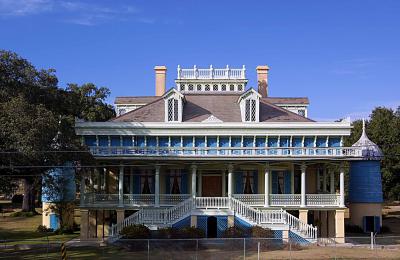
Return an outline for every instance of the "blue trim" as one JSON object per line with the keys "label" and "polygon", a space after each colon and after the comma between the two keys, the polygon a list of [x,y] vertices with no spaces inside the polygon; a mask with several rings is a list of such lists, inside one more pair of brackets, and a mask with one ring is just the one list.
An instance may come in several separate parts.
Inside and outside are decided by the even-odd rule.
{"label": "blue trim", "polygon": [[327,147],[327,138],[326,136],[324,137],[317,137],[316,142],[316,147]]}
{"label": "blue trim", "polygon": [[268,138],[268,147],[278,147],[278,138],[274,137],[270,137],[272,138]]}
{"label": "blue trim", "polygon": [[169,138],[164,136],[163,137],[159,137],[159,146],[162,147],[168,147],[169,145]]}
{"label": "blue trim", "polygon": [[122,145],[125,146],[133,146],[132,137],[130,136],[123,136],[122,139]]}
{"label": "blue trim", "polygon": [[174,136],[176,137],[171,137],[171,145],[169,146],[174,147],[181,147],[181,137],[178,137]]}
{"label": "blue trim", "polygon": [[153,147],[157,146],[157,140],[155,136],[148,136],[147,138],[147,142],[146,146],[149,147]]}
{"label": "blue trim", "polygon": [[108,136],[98,136],[99,147],[100,146],[104,146],[102,147],[107,146],[109,145],[108,140]]}
{"label": "blue trim", "polygon": [[193,147],[193,137],[189,136],[190,137],[186,136],[184,137],[183,138],[183,147]]}
{"label": "blue trim", "polygon": [[292,147],[302,147],[302,139],[304,138],[300,137],[293,137],[292,140]]}
{"label": "blue trim", "polygon": [[145,137],[143,136],[136,136],[135,141],[135,146],[141,147],[145,147]]}
{"label": "blue trim", "polygon": [[311,243],[308,240],[296,234],[291,231],[289,231],[289,234],[290,242],[301,245],[308,245]]}
{"label": "blue trim", "polygon": [[290,141],[289,143],[289,138],[287,137],[281,137],[280,140],[279,146],[282,147],[289,147]]}
{"label": "blue trim", "polygon": [[341,139],[340,137],[329,137],[328,146],[329,147],[340,147],[340,143]]}
{"label": "blue trim", "polygon": [[310,147],[308,148],[314,147],[314,137],[306,137],[304,140],[304,147]]}
{"label": "blue trim", "polygon": [[111,146],[121,146],[121,137],[119,136],[110,136],[110,142]]}
{"label": "blue trim", "polygon": [[96,141],[96,136],[86,136],[84,137],[85,145],[90,146],[97,146]]}
{"label": "blue trim", "polygon": [[208,216],[197,216],[197,228],[198,228],[204,231],[205,237],[207,237],[207,220]]}

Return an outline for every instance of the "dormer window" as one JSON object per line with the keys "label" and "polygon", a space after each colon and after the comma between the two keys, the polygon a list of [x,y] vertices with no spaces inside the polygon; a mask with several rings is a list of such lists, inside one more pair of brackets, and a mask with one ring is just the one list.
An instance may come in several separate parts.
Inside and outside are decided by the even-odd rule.
{"label": "dormer window", "polygon": [[182,120],[182,113],[184,96],[181,93],[174,89],[169,90],[164,96],[165,106],[165,122],[181,122]]}
{"label": "dormer window", "polygon": [[244,122],[259,122],[259,106],[260,94],[253,89],[249,89],[249,90],[242,94],[239,98],[238,102],[240,105],[242,120]]}
{"label": "dormer window", "polygon": [[255,122],[256,120],[256,100],[252,99],[247,99],[245,105],[245,121],[250,122]]}
{"label": "dormer window", "polygon": [[169,98],[167,102],[168,102],[168,121],[178,121],[178,100],[174,98]]}

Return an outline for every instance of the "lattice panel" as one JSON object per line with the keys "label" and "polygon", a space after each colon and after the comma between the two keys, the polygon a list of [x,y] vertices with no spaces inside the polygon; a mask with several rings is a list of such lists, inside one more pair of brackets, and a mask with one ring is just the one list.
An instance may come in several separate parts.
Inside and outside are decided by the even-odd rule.
{"label": "lattice panel", "polygon": [[226,216],[218,216],[217,219],[217,237],[222,237],[223,234],[228,227],[228,217]]}
{"label": "lattice panel", "polygon": [[291,231],[289,231],[289,236],[290,240],[292,243],[296,243],[302,245],[306,245],[310,243],[309,241],[303,238]]}
{"label": "lattice panel", "polygon": [[207,238],[207,216],[197,216],[197,228],[202,229],[204,232]]}
{"label": "lattice panel", "polygon": [[190,227],[191,219],[191,217],[189,216],[185,218],[172,225],[173,228],[182,229],[180,228]]}

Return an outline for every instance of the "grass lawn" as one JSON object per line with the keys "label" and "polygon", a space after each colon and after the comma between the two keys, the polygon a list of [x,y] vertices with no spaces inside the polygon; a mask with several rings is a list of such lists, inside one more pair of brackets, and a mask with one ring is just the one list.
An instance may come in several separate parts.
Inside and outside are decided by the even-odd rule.
{"label": "grass lawn", "polygon": [[[372,250],[364,248],[345,248],[323,247],[311,246],[299,251],[293,251],[281,250],[262,252],[259,259],[335,259],[400,259],[400,249],[384,249]],[[67,259],[147,259],[147,251],[132,252],[113,246],[101,247],[97,246],[91,247],[77,247],[67,248]],[[150,248],[150,259],[211,259],[216,259],[220,260],[227,259],[243,259],[243,252],[239,247],[228,251],[224,250],[214,250],[208,249],[197,252],[188,250],[177,251],[173,250],[160,250],[156,248]],[[12,258],[17,259],[60,259],[60,252],[59,248],[53,248],[49,250],[43,248],[38,249],[13,251],[12,249],[5,251],[0,249],[0,259],[8,259]],[[257,251],[246,252],[246,259],[257,259]]]}
{"label": "grass lawn", "polygon": [[[23,240],[28,242],[26,243],[32,243],[32,240],[47,240],[46,234],[36,232],[37,227],[42,223],[42,215],[38,215],[31,217],[11,217],[9,213],[0,216],[0,240]],[[48,238],[51,241],[67,241],[73,238],[78,236],[79,234],[62,235],[58,235],[50,234]],[[39,209],[36,210],[40,213]],[[19,241],[18,243],[24,243]]]}

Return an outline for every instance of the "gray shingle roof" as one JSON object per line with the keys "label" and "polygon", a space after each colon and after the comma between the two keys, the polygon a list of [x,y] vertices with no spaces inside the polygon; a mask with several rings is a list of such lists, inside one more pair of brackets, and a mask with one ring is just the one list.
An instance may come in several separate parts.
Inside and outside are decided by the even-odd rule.
{"label": "gray shingle roof", "polygon": [[[186,101],[184,105],[182,119],[183,122],[201,122],[212,115],[224,122],[241,122],[241,116],[239,104],[236,102],[241,94],[186,94],[185,97]],[[164,122],[164,111],[165,109],[163,97],[156,97],[159,99],[156,99],[144,106],[113,119],[112,121],[121,122]],[[269,102],[266,98],[260,99],[260,122],[310,122],[311,120],[279,107]]]}

